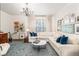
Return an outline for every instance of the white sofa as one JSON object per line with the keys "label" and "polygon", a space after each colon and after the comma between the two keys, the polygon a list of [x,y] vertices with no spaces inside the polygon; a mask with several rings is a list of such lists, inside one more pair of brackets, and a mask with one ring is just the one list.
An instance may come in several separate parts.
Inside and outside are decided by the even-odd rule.
{"label": "white sofa", "polygon": [[54,37],[49,37],[49,40],[48,41],[50,44],[55,50],[58,54],[58,55],[63,56],[79,56],[79,44],[77,44],[77,42],[74,37],[72,38],[69,37],[68,42],[68,44],[61,44],[56,42],[56,39],[58,38]]}
{"label": "white sofa", "polygon": [[38,32],[36,37],[31,37],[29,33],[29,42],[31,42],[35,41],[35,38],[47,38],[48,40],[48,38],[53,36],[52,32]]}
{"label": "white sofa", "polygon": [[[63,35],[65,33],[57,33],[59,32],[51,34],[53,33],[51,32],[52,33],[46,32],[40,32],[36,35],[38,35],[38,37],[43,38],[48,38],[48,40],[49,44],[53,47],[52,48],[56,49],[54,50],[59,54],[57,55],[64,56],[79,56],[79,43],[76,38],[77,37],[71,34],[68,34],[70,35],[66,34],[64,35],[68,35],[68,38],[69,36],[68,40],[68,44],[61,44],[56,42],[56,40],[59,36]],[[30,40],[34,39],[33,40],[37,37],[30,37],[29,35],[29,39],[31,43],[32,41]]]}
{"label": "white sofa", "polygon": [[10,47],[10,44],[8,43],[2,43],[4,44],[0,44],[0,56],[5,55],[6,55],[6,54],[8,51]]}

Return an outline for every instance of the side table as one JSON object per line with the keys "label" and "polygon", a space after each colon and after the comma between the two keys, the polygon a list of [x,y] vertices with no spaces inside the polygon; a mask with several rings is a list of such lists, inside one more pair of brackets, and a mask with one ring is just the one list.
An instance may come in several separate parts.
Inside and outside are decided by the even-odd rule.
{"label": "side table", "polygon": [[29,43],[29,39],[28,36],[24,38],[24,43]]}

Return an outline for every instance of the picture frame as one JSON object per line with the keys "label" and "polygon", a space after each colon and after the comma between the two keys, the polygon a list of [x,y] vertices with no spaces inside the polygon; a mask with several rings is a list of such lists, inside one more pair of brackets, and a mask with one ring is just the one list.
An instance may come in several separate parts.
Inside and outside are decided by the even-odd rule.
{"label": "picture frame", "polygon": [[64,24],[69,24],[70,22],[69,16],[68,15],[64,17]]}
{"label": "picture frame", "polygon": [[62,19],[61,19],[57,21],[57,31],[61,31],[62,21]]}
{"label": "picture frame", "polygon": [[70,23],[75,23],[76,21],[76,17],[75,16],[71,16],[69,17]]}
{"label": "picture frame", "polygon": [[71,13],[73,14],[70,14],[69,18],[70,22],[71,23],[75,23],[76,22],[76,18],[75,13]]}
{"label": "picture frame", "polygon": [[75,34],[79,34],[79,24],[75,24]]}
{"label": "picture frame", "polygon": [[79,16],[77,16],[76,19],[76,23],[79,23]]}

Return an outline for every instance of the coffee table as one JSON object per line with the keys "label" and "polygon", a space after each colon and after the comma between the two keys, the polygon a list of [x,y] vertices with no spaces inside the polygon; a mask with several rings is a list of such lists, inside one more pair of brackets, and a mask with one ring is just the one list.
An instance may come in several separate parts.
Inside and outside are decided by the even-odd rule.
{"label": "coffee table", "polygon": [[38,40],[38,42],[32,42],[33,48],[38,50],[39,52],[41,48],[42,49],[46,48],[47,41],[45,40]]}

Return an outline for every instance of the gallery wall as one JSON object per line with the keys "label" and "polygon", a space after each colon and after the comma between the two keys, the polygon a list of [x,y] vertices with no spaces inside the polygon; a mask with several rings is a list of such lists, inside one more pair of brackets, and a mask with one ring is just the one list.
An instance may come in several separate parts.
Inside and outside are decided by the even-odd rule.
{"label": "gallery wall", "polygon": [[[74,16],[79,16],[79,4],[77,3],[73,3],[75,4],[71,3],[69,4],[68,4],[62,8],[59,12],[55,14],[52,18],[53,23],[52,24],[53,27],[51,28],[57,29],[57,20],[59,20],[63,18],[68,15],[71,15],[73,13],[76,15]],[[54,24],[55,22],[55,26]],[[56,29],[56,31],[57,31],[57,30]]]}
{"label": "gallery wall", "polygon": [[[71,4],[68,4],[63,8],[54,16],[52,20],[55,21],[56,21],[56,22],[52,24],[54,26],[52,28],[54,28],[54,32],[58,33],[56,32],[59,32],[57,30],[57,20],[59,20],[65,17],[66,16],[71,15],[73,13],[76,15],[74,16],[79,16],[79,4],[77,3],[73,3],[75,4],[69,3]],[[79,35],[76,35],[74,32],[73,34],[67,33],[61,31],[62,33],[68,35],[69,36],[73,36],[71,37],[76,36],[77,38],[78,39],[79,39]],[[54,24],[55,24],[56,25],[54,25]]]}

